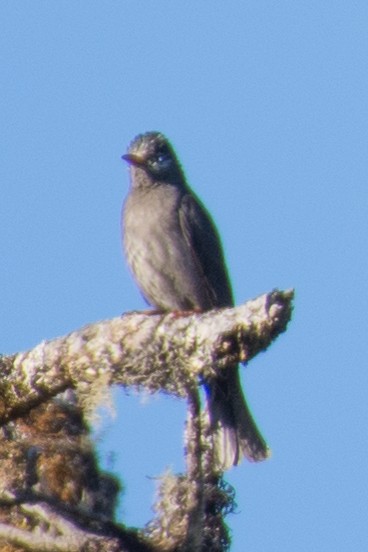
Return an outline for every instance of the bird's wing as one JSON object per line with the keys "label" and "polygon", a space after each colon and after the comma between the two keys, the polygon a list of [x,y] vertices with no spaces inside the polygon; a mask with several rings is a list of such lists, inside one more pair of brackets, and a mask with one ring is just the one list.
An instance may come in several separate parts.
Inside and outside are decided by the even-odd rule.
{"label": "bird's wing", "polygon": [[199,272],[203,278],[203,284],[210,299],[211,307],[220,307],[231,306],[233,302],[231,287],[227,271],[220,239],[216,228],[209,214],[199,200],[191,195],[187,194],[183,196],[179,209],[179,217],[181,229],[192,255]]}

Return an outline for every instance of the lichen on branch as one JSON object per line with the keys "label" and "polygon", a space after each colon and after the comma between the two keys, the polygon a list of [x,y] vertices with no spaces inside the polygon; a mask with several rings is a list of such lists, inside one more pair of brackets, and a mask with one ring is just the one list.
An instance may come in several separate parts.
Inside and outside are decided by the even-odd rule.
{"label": "lichen on branch", "polygon": [[0,357],[0,425],[24,413],[33,407],[69,388],[77,389],[80,395],[91,395],[91,386],[117,384],[126,387],[144,388],[151,392],[162,391],[179,396],[186,396],[186,390],[189,384],[195,382],[200,375],[210,375],[232,363],[248,361],[259,352],[267,348],[276,337],[285,330],[291,315],[293,291],[274,291],[236,307],[216,310],[203,313],[187,313],[152,314],[132,312],[110,320],[90,324],[63,337],[42,342],[30,351]]}

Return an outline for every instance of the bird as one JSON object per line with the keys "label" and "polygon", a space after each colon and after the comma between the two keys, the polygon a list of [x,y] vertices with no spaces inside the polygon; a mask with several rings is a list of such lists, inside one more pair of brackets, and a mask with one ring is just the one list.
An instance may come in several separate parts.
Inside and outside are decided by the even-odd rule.
{"label": "bird", "polygon": [[[122,241],[128,265],[144,298],[158,312],[208,311],[217,308],[232,307],[234,303],[232,291],[220,238],[213,219],[201,201],[187,183],[184,172],[173,147],[167,138],[161,132],[152,131],[137,135],[121,158],[130,165],[130,187],[122,207]],[[220,470],[224,471],[238,464],[245,457],[252,462],[264,460],[270,455],[270,451],[253,418],[242,391],[238,365],[227,367],[224,373],[204,382],[210,426],[214,436],[215,457]]]}

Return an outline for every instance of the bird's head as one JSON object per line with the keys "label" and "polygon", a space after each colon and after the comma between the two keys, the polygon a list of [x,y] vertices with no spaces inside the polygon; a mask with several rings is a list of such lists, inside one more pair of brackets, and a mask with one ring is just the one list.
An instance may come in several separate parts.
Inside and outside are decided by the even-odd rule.
{"label": "bird's head", "polygon": [[174,151],[171,145],[164,135],[158,132],[148,132],[139,135],[133,140],[129,146],[128,151],[122,158],[134,167],[144,170],[148,175],[156,181],[170,181],[183,178],[181,168]]}

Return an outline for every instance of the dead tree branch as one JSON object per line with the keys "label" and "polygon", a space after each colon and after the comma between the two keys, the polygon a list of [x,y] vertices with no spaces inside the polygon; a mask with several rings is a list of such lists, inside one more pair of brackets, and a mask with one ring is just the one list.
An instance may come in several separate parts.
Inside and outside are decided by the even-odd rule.
{"label": "dead tree branch", "polygon": [[235,361],[245,362],[269,346],[276,337],[285,330],[291,314],[292,292],[273,291],[237,307],[199,314],[195,313],[186,316],[132,313],[107,321],[91,324],[64,337],[43,342],[30,351],[0,358],[0,424],[25,413],[35,406],[69,388],[75,388],[81,396],[85,394],[90,400],[91,386],[119,384],[126,387],[145,388],[152,392],[163,391],[180,396],[186,396],[187,383],[196,381],[198,375],[213,375],[213,371],[223,368]]}
{"label": "dead tree branch", "polygon": [[[234,508],[234,493],[214,468],[208,422],[201,411],[197,385],[199,376],[212,376],[235,362],[245,362],[267,348],[276,337],[285,330],[291,315],[293,292],[273,291],[238,307],[203,313],[154,315],[145,313],[131,313],[112,320],[89,325],[64,337],[44,342],[29,351],[0,358],[0,547],[3,552],[35,551],[116,552],[225,552],[230,542],[223,516]],[[145,389],[151,392],[161,391],[186,398],[188,402],[188,415],[186,428],[186,473],[177,475],[168,474],[162,478],[156,508],[156,517],[142,530],[128,529],[114,521],[114,511],[119,485],[115,478],[99,470],[84,413],[98,402],[102,388],[113,384]]]}

